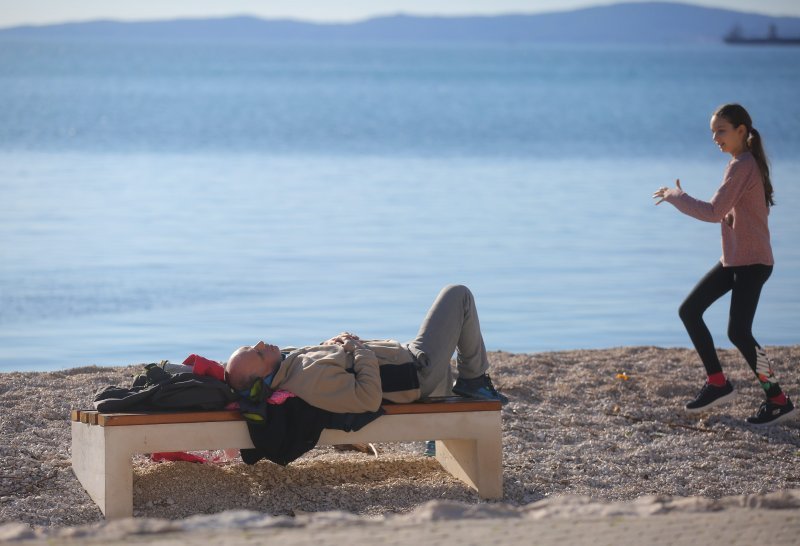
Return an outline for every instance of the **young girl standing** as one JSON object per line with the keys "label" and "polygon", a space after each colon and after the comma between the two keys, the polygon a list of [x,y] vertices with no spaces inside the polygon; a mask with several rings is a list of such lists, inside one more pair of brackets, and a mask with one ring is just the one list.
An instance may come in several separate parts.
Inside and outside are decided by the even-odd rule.
{"label": "young girl standing", "polygon": [[744,357],[756,375],[766,394],[766,400],[748,422],[755,425],[774,424],[794,416],[794,405],[781,389],[765,352],[753,337],[751,329],[762,287],[771,274],[774,263],[768,226],[769,207],[774,204],[768,164],[759,133],[752,125],[751,117],[743,107],[737,104],[726,104],[717,109],[711,118],[710,125],[713,140],[722,151],[732,156],[723,176],[723,182],[709,202],[698,200],[684,192],[678,179],[674,188],[660,187],[653,195],[658,204],[666,200],[683,213],[703,221],[721,223],[723,257],[698,283],[680,307],[679,314],[706,369],[708,379],[696,398],[685,406],[688,412],[699,412],[733,400],[736,392],[723,373],[710,332],[701,317],[706,309],[727,292],[731,291],[728,336]]}

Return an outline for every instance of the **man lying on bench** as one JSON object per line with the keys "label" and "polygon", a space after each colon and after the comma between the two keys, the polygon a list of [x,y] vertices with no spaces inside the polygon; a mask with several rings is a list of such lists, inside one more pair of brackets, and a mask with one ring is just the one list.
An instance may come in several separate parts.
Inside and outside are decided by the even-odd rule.
{"label": "man lying on bench", "polygon": [[450,285],[442,289],[430,309],[414,339],[404,344],[394,341],[362,341],[358,336],[345,332],[316,346],[289,349],[282,352],[278,347],[259,341],[256,345],[240,347],[230,356],[225,369],[225,378],[229,385],[245,396],[251,393],[281,389],[291,392],[312,406],[335,413],[377,412],[383,399],[395,402],[410,402],[429,396],[444,382],[449,382],[451,355],[457,350],[458,377],[452,388],[453,393],[464,397],[507,402],[507,398],[496,391],[487,372],[489,365],[473,295],[466,286]]}

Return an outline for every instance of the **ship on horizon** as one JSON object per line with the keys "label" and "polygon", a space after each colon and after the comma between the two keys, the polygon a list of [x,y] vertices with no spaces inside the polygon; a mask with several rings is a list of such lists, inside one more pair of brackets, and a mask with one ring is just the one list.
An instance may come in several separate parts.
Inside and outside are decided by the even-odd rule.
{"label": "ship on horizon", "polygon": [[741,45],[800,45],[800,37],[788,38],[778,36],[776,25],[772,24],[769,27],[769,31],[766,37],[755,38],[745,37],[742,33],[741,27],[737,25],[724,37],[724,42],[728,44]]}

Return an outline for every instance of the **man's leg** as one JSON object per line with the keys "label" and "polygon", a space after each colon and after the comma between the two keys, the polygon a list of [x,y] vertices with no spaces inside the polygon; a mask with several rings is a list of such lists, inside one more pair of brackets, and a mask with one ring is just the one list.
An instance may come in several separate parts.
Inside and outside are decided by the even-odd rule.
{"label": "man's leg", "polygon": [[422,396],[429,396],[449,375],[451,357],[456,350],[459,376],[468,379],[479,377],[486,373],[489,365],[473,295],[467,287],[460,285],[449,285],[441,291],[429,310],[415,339],[408,343],[409,348],[419,360],[421,367],[419,374]]}

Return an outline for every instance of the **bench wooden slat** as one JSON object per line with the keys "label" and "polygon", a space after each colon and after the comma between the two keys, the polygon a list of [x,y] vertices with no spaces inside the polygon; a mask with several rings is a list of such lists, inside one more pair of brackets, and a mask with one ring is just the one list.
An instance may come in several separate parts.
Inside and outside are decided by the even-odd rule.
{"label": "bench wooden slat", "polygon": [[[115,413],[105,414],[90,410],[72,410],[71,415],[71,420],[101,426],[115,426],[210,422],[236,421],[243,420],[238,410],[159,412]],[[471,400],[459,397],[442,397],[413,403],[397,404],[386,403],[382,406],[387,415],[395,415],[486,411],[499,411],[502,404],[498,401]]]}
{"label": "bench wooden slat", "polygon": [[115,426],[159,424],[235,421],[244,420],[238,410],[220,410],[218,411],[178,412],[156,413],[127,413],[99,414],[97,424],[101,426]]}
{"label": "bench wooden slat", "polygon": [[470,412],[475,411],[497,411],[501,410],[501,401],[467,399],[460,397],[443,397],[441,398],[434,398],[413,403],[395,404],[384,404],[382,407],[388,415],[430,413]]}
{"label": "bench wooden slat", "polygon": [[97,424],[97,416],[98,412],[93,410],[77,410],[76,420],[77,420],[83,423],[93,424]]}

